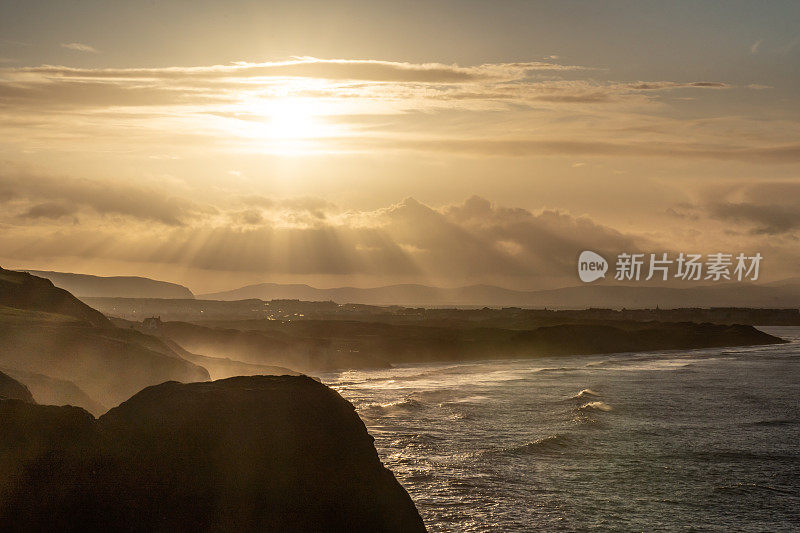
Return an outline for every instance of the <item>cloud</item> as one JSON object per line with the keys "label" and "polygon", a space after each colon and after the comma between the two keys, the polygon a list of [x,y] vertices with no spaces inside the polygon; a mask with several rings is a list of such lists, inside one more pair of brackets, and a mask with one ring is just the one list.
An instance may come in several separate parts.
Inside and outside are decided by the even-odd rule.
{"label": "cloud", "polygon": [[[193,147],[225,155],[247,153],[285,153],[280,143],[263,143],[282,134],[271,129],[276,109],[308,109],[312,126],[302,134],[297,152],[388,152],[397,150],[499,157],[532,157],[553,155],[619,157],[660,157],[781,164],[798,162],[800,155],[796,126],[783,124],[774,129],[742,116],[721,117],[716,121],[670,111],[677,105],[674,91],[690,91],[695,99],[734,87],[722,81],[643,80],[628,82],[574,79],[585,74],[583,67],[547,61],[492,63],[470,66],[371,60],[320,59],[304,57],[287,61],[158,68],[81,68],[49,65],[0,69],[0,134],[16,147],[47,144],[63,149],[85,149],[84,140],[98,141],[107,152],[124,152],[136,145],[137,150],[180,151]],[[24,127],[19,119],[42,121],[42,127]]]}
{"label": "cloud", "polygon": [[[32,261],[79,255],[85,260],[141,262],[145,260],[192,269],[234,272],[257,272],[263,275],[368,275],[384,277],[409,277],[471,281],[494,279],[539,283],[543,277],[572,279],[575,258],[582,249],[610,252],[639,249],[641,240],[596,223],[589,219],[554,210],[535,213],[525,209],[498,206],[481,197],[474,196],[461,203],[435,208],[409,198],[390,206],[371,211],[337,211],[314,226],[290,226],[273,224],[255,208],[229,211],[228,218],[238,223],[214,224],[205,219],[194,219],[181,226],[166,227],[156,232],[131,226],[61,226],[55,231],[25,225],[0,237],[0,243],[5,255]],[[302,210],[314,203],[311,198],[296,201],[296,209]],[[54,201],[48,212],[57,215]],[[294,202],[282,200],[278,204],[288,205]],[[318,199],[317,204],[327,205],[324,200]]]}
{"label": "cloud", "polygon": [[256,209],[247,209],[232,213],[230,216],[234,222],[244,225],[259,225],[264,224],[265,220],[261,211]]}
{"label": "cloud", "polygon": [[759,51],[760,48],[764,41],[763,39],[760,39],[756,41],[750,46],[750,54],[752,55],[756,55]]}
{"label": "cloud", "polygon": [[[217,107],[211,112],[224,113],[220,106],[233,103],[244,95],[268,99],[273,92],[300,97],[359,100],[366,102],[401,100],[471,102],[499,100],[524,103],[595,104],[615,102],[628,96],[649,92],[687,88],[725,89],[730,86],[721,82],[695,82],[681,83],[665,81],[627,83],[600,83],[584,80],[564,80],[557,77],[562,72],[580,70],[584,67],[542,61],[486,64],[465,67],[438,63],[414,63],[368,60],[300,58],[291,61],[186,67],[142,68],[81,68],[47,65],[35,67],[0,68],[0,101],[10,105],[45,102],[50,105],[98,107],[117,105],[205,105]],[[552,79],[531,78],[531,73],[548,74]]]}
{"label": "cloud", "polygon": [[711,216],[723,220],[735,222],[743,222],[753,226],[751,232],[757,234],[775,235],[792,231],[800,228],[800,203],[794,206],[786,206],[774,204],[728,203],[715,203],[711,207]]}
{"label": "cloud", "polygon": [[223,104],[232,101],[223,95],[211,96],[180,88],[161,87],[152,85],[129,85],[91,81],[77,81],[61,80],[57,82],[30,82],[0,83],[0,104],[14,107],[18,109],[47,107],[67,109],[84,107],[101,108],[116,106],[177,106],[189,104],[197,105],[207,103]]}
{"label": "cloud", "polygon": [[40,219],[38,218],[52,219],[56,219],[75,214],[77,210],[77,205],[68,205],[57,202],[46,202],[34,205],[19,216],[23,218]]}
{"label": "cloud", "polygon": [[210,80],[295,77],[335,80],[354,80],[388,82],[459,83],[489,80],[510,80],[522,78],[528,71],[555,71],[578,70],[582,67],[537,61],[532,62],[498,63],[466,67],[436,63],[414,63],[368,60],[323,59],[304,57],[288,61],[255,63],[251,62],[239,62],[234,64],[187,67],[142,68],[127,68],[121,69],[107,68],[93,69],[48,65],[7,69],[5,75],[10,76],[25,76],[36,75],[60,78],[106,80]]}
{"label": "cloud", "polygon": [[705,206],[710,216],[723,221],[746,225],[753,234],[773,235],[788,234],[800,229],[800,182],[760,182],[742,185],[725,192],[709,192],[710,197]]}
{"label": "cloud", "polygon": [[631,142],[581,141],[562,139],[446,139],[430,140],[394,139],[388,140],[363,138],[347,140],[355,146],[362,145],[366,148],[370,146],[388,149],[399,149],[472,155],[515,157],[566,155],[644,157],[673,157],[735,161],[739,162],[784,164],[800,162],[800,144],[755,147],[737,146],[722,147],[704,143],[629,141]]}
{"label": "cloud", "polygon": [[242,202],[248,205],[261,207],[268,209],[287,209],[305,211],[316,213],[321,213],[336,207],[332,203],[320,198],[310,196],[306,196],[283,198],[269,197],[258,195],[248,195],[241,198]]}
{"label": "cloud", "polygon": [[5,200],[5,211],[14,206],[23,206],[23,212],[19,213],[20,217],[31,219],[56,219],[66,215],[73,215],[83,209],[88,209],[97,215],[121,215],[142,221],[155,222],[170,226],[179,226],[194,218],[215,213],[213,208],[200,205],[162,191],[111,181],[99,181],[88,179],[58,177],[27,172],[10,168],[0,173],[0,201]]}
{"label": "cloud", "polygon": [[333,204],[323,199],[309,196],[289,197],[269,197],[258,195],[246,195],[239,199],[245,208],[232,213],[230,218],[236,223],[248,225],[271,225],[275,227],[303,227],[307,228],[316,227],[322,227],[327,224],[327,218],[335,208]]}
{"label": "cloud", "polygon": [[97,54],[100,51],[89,45],[77,42],[72,42],[70,43],[61,43],[61,47],[63,48],[81,52],[93,53]]}
{"label": "cloud", "polygon": [[662,81],[654,82],[641,82],[631,83],[626,85],[628,88],[636,90],[645,91],[672,89],[692,88],[715,89],[726,89],[732,87],[727,83],[702,81],[685,83],[679,82]]}
{"label": "cloud", "polygon": [[721,82],[682,82],[658,81],[623,83],[588,80],[541,79],[541,75],[534,79],[525,77],[518,71],[518,77],[513,79],[487,79],[477,83],[455,84],[421,84],[385,85],[377,86],[369,84],[342,86],[336,85],[298,91],[298,96],[330,98],[385,98],[456,102],[505,101],[511,103],[534,105],[543,102],[559,104],[586,104],[623,103],[632,99],[645,103],[658,92],[685,89],[731,89],[732,85]]}

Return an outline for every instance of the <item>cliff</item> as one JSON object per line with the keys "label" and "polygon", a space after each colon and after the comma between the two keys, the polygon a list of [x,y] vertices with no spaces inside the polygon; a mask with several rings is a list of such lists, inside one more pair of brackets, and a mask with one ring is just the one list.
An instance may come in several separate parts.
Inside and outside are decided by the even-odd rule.
{"label": "cliff", "polygon": [[378,458],[373,441],[351,404],[332,390],[305,376],[255,376],[232,378],[214,382],[183,384],[171,382],[147,388],[96,420],[82,410],[31,405],[11,400],[0,400],[0,478],[5,480],[0,497],[0,523],[11,529],[91,530],[266,531],[425,531],[424,525],[410,497]]}

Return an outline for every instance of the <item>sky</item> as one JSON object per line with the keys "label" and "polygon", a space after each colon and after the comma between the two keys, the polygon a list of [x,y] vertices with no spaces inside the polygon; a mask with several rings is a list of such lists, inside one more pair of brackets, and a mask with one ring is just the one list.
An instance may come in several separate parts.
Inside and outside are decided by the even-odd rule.
{"label": "sky", "polygon": [[522,290],[577,285],[575,262],[580,252],[761,253],[763,281],[800,276],[800,5],[796,2],[581,2],[559,1],[326,2],[168,1],[164,2],[0,0],[0,263],[3,267],[79,272],[100,275],[141,275],[185,284],[198,293],[265,281],[309,283],[321,287],[417,282],[444,286],[489,283]]}

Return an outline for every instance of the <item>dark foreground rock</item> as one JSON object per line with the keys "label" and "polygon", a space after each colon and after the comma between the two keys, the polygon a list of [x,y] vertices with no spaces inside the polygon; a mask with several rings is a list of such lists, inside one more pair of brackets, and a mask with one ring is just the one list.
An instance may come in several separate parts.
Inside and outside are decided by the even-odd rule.
{"label": "dark foreground rock", "polygon": [[155,531],[424,531],[424,525],[409,495],[380,462],[371,437],[350,403],[327,387],[305,376],[254,376],[191,384],[168,382],[144,390],[97,420],[80,408],[33,405],[13,400],[0,400],[0,530],[98,531],[118,530]]}

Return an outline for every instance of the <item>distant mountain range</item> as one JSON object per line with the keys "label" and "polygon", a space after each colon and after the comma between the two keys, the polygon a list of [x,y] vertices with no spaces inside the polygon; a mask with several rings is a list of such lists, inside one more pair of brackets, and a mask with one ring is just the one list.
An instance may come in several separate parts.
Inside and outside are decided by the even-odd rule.
{"label": "distant mountain range", "polygon": [[[475,285],[453,288],[444,288],[415,284],[400,284],[369,288],[345,287],[322,289],[303,284],[260,283],[226,291],[197,295],[198,299],[228,301],[252,299],[273,300],[333,301],[341,304],[396,305],[416,307],[445,307],[452,306],[475,307],[521,307],[578,309],[591,307],[620,308],[737,307],[800,308],[800,277],[762,284],[731,282],[681,287],[606,283],[600,283],[536,291],[515,290],[489,285]],[[71,273],[28,270],[32,274],[48,279],[55,285],[83,298],[195,299],[195,295],[186,286],[147,278],[130,276],[104,277]]]}
{"label": "distant mountain range", "polygon": [[360,288],[348,287],[321,289],[302,284],[286,284],[264,283],[227,291],[198,295],[198,299],[231,301],[256,298],[262,300],[291,299],[377,305],[430,306],[463,306],[577,308],[597,307],[612,308],[742,307],[800,308],[800,277],[766,284],[730,282],[681,288],[640,285],[595,284],[536,291],[520,291],[488,285],[477,285],[455,288],[441,288],[412,284],[393,285],[373,288]]}
{"label": "distant mountain range", "polygon": [[27,270],[26,272],[50,280],[55,286],[66,290],[78,297],[115,297],[138,298],[160,298],[179,299],[194,298],[192,292],[186,287],[178,284],[160,281],[142,277],[128,276],[101,277],[92,275],[47,271]]}

